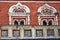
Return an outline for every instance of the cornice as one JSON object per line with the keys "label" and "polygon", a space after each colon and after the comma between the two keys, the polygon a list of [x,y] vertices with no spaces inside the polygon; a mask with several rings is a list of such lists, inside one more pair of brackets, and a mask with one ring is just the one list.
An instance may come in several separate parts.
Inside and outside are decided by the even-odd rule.
{"label": "cornice", "polygon": [[60,3],[60,1],[0,1],[1,2],[21,2],[32,3]]}

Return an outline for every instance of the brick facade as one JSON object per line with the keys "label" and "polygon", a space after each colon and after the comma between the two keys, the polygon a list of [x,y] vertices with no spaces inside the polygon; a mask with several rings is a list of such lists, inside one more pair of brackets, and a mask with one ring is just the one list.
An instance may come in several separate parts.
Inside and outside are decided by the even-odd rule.
{"label": "brick facade", "polygon": [[[38,8],[45,4],[46,3],[42,3],[38,2],[37,3],[33,2],[20,2],[20,3],[29,7],[30,11],[30,25],[38,25],[38,17],[37,14],[38,16],[37,12]],[[3,25],[9,25],[9,17],[8,13],[9,9],[12,5],[16,4],[18,2],[0,2],[0,24]],[[58,13],[58,23],[60,26],[60,20],[59,22],[60,18],[60,3],[48,3],[48,4],[56,9]]]}

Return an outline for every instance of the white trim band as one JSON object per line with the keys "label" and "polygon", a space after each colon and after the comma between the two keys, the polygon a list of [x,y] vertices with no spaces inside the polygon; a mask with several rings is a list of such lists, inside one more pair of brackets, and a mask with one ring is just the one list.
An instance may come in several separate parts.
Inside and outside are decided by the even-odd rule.
{"label": "white trim band", "polygon": [[31,2],[36,3],[60,3],[60,1],[0,1],[1,2],[25,2],[30,3],[28,2],[33,3]]}

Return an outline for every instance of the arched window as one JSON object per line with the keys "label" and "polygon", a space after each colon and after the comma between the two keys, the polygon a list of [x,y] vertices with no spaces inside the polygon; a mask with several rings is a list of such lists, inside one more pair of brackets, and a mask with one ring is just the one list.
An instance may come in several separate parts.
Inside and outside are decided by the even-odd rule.
{"label": "arched window", "polygon": [[43,24],[43,25],[47,25],[47,23],[44,19]]}
{"label": "arched window", "polygon": [[14,23],[15,26],[18,26],[18,22],[16,20]]}
{"label": "arched window", "polygon": [[[13,24],[14,25],[14,21],[12,21],[14,19],[15,21],[16,17],[18,18],[17,20],[19,20],[20,18],[26,19],[24,22],[21,22],[22,23],[18,22],[18,23],[16,22],[15,23],[17,23],[18,25],[23,24],[24,26],[25,24],[30,24],[30,22],[29,21],[31,21],[29,20],[29,21],[27,21],[30,17],[29,16],[30,16],[30,10],[28,6],[21,4],[19,1],[17,4],[12,5],[11,7],[9,8],[9,11],[8,14],[9,14],[9,25],[12,25]],[[24,16],[27,16],[27,17],[24,17]],[[25,23],[26,20],[26,23]],[[27,14],[29,14],[27,15]],[[12,14],[13,13],[13,14]],[[18,17],[17,16],[18,16]],[[22,17],[21,16],[22,16]],[[12,18],[13,17],[13,18]],[[19,18],[20,17],[20,18]],[[28,17],[28,18],[27,17]],[[12,23],[13,22],[13,23]]]}
{"label": "arched window", "polygon": [[50,20],[48,24],[48,25],[52,25],[52,21]]}
{"label": "arched window", "polygon": [[36,11],[43,14],[41,15],[54,15],[55,12],[57,12],[56,9],[48,4],[44,4],[43,6],[39,7],[38,11]]}
{"label": "arched window", "polygon": [[24,25],[24,21],[20,21],[20,25]]}

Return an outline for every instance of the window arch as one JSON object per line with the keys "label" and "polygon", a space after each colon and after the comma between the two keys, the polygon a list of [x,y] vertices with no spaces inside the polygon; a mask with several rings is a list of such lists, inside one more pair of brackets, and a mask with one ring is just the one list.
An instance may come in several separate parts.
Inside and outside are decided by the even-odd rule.
{"label": "window arch", "polygon": [[39,7],[37,11],[38,13],[42,13],[43,15],[42,10],[43,12],[48,14],[49,12],[49,14],[52,13],[53,14],[57,12],[56,9],[48,4],[44,4],[43,6]]}
{"label": "window arch", "polygon": [[14,21],[14,25],[17,26],[18,26],[18,22],[16,21]]}
{"label": "window arch", "polygon": [[[26,24],[28,24],[29,26],[30,22],[29,24],[30,19],[29,15],[30,17],[30,10],[28,6],[26,5],[24,5],[19,2],[17,4],[13,5],[9,8],[9,13],[8,11],[9,17],[9,25],[13,25],[12,24],[14,25],[14,21],[16,19],[13,20],[14,17],[20,18],[19,17],[22,16],[21,18],[26,18]],[[20,24],[20,22],[18,21],[19,26]],[[25,20],[24,23],[25,25]],[[28,14],[28,15],[27,16],[27,14]],[[25,17],[25,16],[26,16],[27,17]],[[17,18],[17,20],[18,20],[18,19]]]}
{"label": "window arch", "polygon": [[24,20],[20,21],[20,25],[24,25],[24,21],[22,21]]}
{"label": "window arch", "polygon": [[[13,14],[10,12],[14,12],[12,11],[17,8],[19,9],[14,11],[24,11],[27,13],[30,13],[30,11],[29,7],[26,7],[28,6],[21,4],[19,1],[17,4],[13,5],[9,8],[9,14]],[[22,10],[20,10],[20,9],[21,9]]]}
{"label": "window arch", "polygon": [[48,21],[48,25],[54,25],[54,20],[53,19],[49,19]]}
{"label": "window arch", "polygon": [[[42,20],[43,18],[45,19],[45,18],[49,18],[49,19],[47,19],[46,23],[47,22],[47,25],[58,25],[58,18],[56,18],[58,15],[57,15],[57,10],[55,9],[56,8],[48,4],[44,4],[44,5],[42,5],[41,7],[38,8],[37,13],[38,13],[38,21],[39,21],[39,25],[40,25],[40,23],[41,23],[41,25],[43,25],[43,21],[42,22],[40,22],[40,20]],[[49,17],[53,18],[51,22]],[[44,17],[41,17],[44,16]],[[54,16],[52,17],[52,16]],[[54,17],[54,18],[53,17]],[[56,19],[56,20],[55,20]],[[54,22],[55,21],[55,22]]]}
{"label": "window arch", "polygon": [[49,26],[52,25],[52,21],[50,20],[48,23]]}
{"label": "window arch", "polygon": [[42,24],[40,25],[47,25],[48,22],[47,19],[42,19],[40,23]]}
{"label": "window arch", "polygon": [[20,21],[20,25],[25,25],[26,24],[24,19],[21,19]]}
{"label": "window arch", "polygon": [[44,19],[43,24],[43,25],[47,25],[47,23]]}

